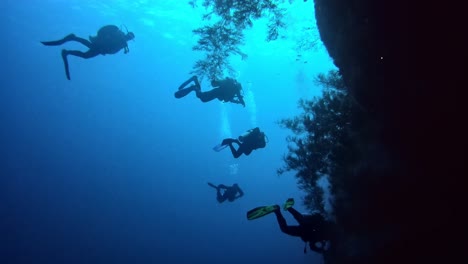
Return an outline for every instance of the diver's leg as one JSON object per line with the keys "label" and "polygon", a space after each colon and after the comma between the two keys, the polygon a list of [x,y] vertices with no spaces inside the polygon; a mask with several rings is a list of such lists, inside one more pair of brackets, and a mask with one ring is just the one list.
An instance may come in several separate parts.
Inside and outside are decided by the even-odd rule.
{"label": "diver's leg", "polygon": [[67,57],[68,55],[72,55],[80,57],[86,59],[97,56],[99,53],[91,49],[84,53],[80,51],[72,50],[67,50],[63,49],[61,53],[65,68],[66,76],[69,81],[70,79],[69,66]]}
{"label": "diver's leg", "polygon": [[76,36],[74,34],[70,34],[65,37],[59,40],[53,41],[41,41],[42,44],[48,46],[56,46],[64,44],[65,42],[73,40]]}
{"label": "diver's leg", "polygon": [[89,40],[75,36],[76,35],[71,34],[72,36],[69,41],[74,41],[78,42],[83,45],[90,49],[92,48],[92,44]]}
{"label": "diver's leg", "polygon": [[179,86],[178,90],[181,90],[185,88],[189,83],[193,81],[195,83],[195,87],[192,88],[201,89],[200,86],[197,76],[193,76]]}
{"label": "diver's leg", "polygon": [[201,90],[201,87],[197,76],[196,75],[192,77],[193,81],[194,81],[196,90]]}
{"label": "diver's leg", "polygon": [[297,210],[292,207],[287,208],[288,212],[292,214],[296,221],[300,224],[302,224],[303,220],[303,218],[304,218],[302,214],[297,211]]}
{"label": "diver's leg", "polygon": [[196,94],[199,99],[203,102],[208,102],[217,98],[218,98],[218,90],[216,90],[220,88],[216,88],[206,92],[201,92],[201,90],[196,90]]}
{"label": "diver's leg", "polygon": [[[184,97],[193,91],[197,91],[197,92],[201,91],[201,89],[197,76],[192,76],[192,77],[183,83],[178,87],[178,91],[175,92],[174,95],[177,99]],[[185,88],[185,86],[187,86],[192,80],[195,84]]]}
{"label": "diver's leg", "polygon": [[67,79],[69,80],[71,79],[70,77],[69,66],[67,56],[67,50],[63,49],[61,53],[62,58],[64,63],[65,71]]}
{"label": "diver's leg", "polygon": [[49,46],[56,46],[61,45],[69,41],[74,41],[78,42],[87,47],[90,49],[92,44],[89,40],[78,37],[77,36],[73,34],[70,34],[68,35],[62,39],[55,41],[48,41],[40,42],[44,45]]}
{"label": "diver's leg", "polygon": [[248,150],[243,150],[243,153],[247,156],[251,154],[252,150],[250,149],[246,149]]}
{"label": "diver's leg", "polygon": [[282,232],[289,235],[294,236],[300,237],[301,236],[300,227],[298,226],[288,226],[285,219],[281,213],[281,212],[278,206],[278,209],[274,211],[275,214],[277,218],[278,223]]}
{"label": "diver's leg", "polygon": [[238,152],[247,156],[251,154],[252,150],[252,148],[251,147],[246,145],[246,143],[242,143],[241,145],[239,141],[239,145]]}
{"label": "diver's leg", "polygon": [[232,143],[235,139],[230,138],[227,138],[223,139],[223,140],[221,144],[222,145],[227,145]]}
{"label": "diver's leg", "polygon": [[181,89],[179,90],[174,93],[175,98],[179,99],[180,98],[184,97],[190,93],[191,92],[196,90],[196,86],[194,85],[191,86],[183,89]]}
{"label": "diver's leg", "polygon": [[[239,141],[237,139],[227,138],[222,141],[221,145],[228,145],[232,153],[235,158],[238,158],[242,153],[243,152],[239,151],[241,145]],[[239,149],[237,150],[234,148],[233,143],[237,143],[239,145]]]}
{"label": "diver's leg", "polygon": [[240,150],[240,147],[236,150],[233,145],[232,143],[228,143],[230,144],[228,145],[231,151],[234,158],[237,158],[241,156],[242,155],[242,151],[238,151]]}
{"label": "diver's leg", "polygon": [[[73,50],[64,50],[66,54],[67,55],[71,55],[79,57],[86,59],[88,59],[96,56],[100,53],[94,50],[91,49],[86,52],[84,52]],[[62,52],[63,54],[63,51]]]}
{"label": "diver's leg", "polygon": [[[231,149],[232,152],[233,150],[236,152],[233,152],[233,156],[236,158],[240,157],[242,154],[246,154],[247,155],[250,154],[250,152],[247,154],[247,152],[245,148],[245,144],[240,142],[238,139],[234,139],[232,143],[236,143],[238,145],[238,149],[236,150],[235,151],[233,146]],[[233,144],[229,145],[232,146],[232,145]]]}
{"label": "diver's leg", "polygon": [[217,201],[220,203],[224,202],[227,198],[223,195],[221,194],[220,189],[221,188],[217,188]]}

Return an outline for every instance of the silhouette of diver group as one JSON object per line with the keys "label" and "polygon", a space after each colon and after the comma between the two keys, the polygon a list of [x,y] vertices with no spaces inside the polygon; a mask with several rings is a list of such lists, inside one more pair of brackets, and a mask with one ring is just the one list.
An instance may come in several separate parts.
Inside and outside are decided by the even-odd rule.
{"label": "silhouette of diver group", "polygon": [[[274,212],[280,228],[283,233],[300,238],[309,245],[310,249],[321,254],[326,250],[327,241],[333,242],[334,236],[334,223],[327,220],[319,213],[304,215],[293,209],[294,200],[290,197],[282,208],[291,214],[300,225],[294,226],[287,225],[286,221],[281,212],[279,205],[263,206],[257,207],[247,212],[247,220],[253,220]],[[128,44],[127,42],[135,38],[134,33],[130,32],[125,33],[115,25],[108,25],[99,29],[97,36],[90,36],[89,40],[78,37],[73,34],[68,35],[62,39],[55,41],[45,41],[41,43],[47,46],[58,46],[70,41],[79,42],[88,48],[87,52],[63,49],[61,53],[67,79],[71,80],[67,55],[71,55],[87,59],[101,55],[114,54],[123,49],[125,54],[129,52]],[[197,97],[204,103],[217,99],[221,101],[245,105],[242,93],[242,85],[234,79],[228,77],[222,80],[211,80],[213,90],[202,92],[198,77],[194,76],[180,85],[174,96],[179,99],[194,91]],[[247,156],[255,149],[265,148],[267,142],[265,133],[256,127],[247,131],[236,139],[232,138],[223,139],[221,143],[213,148],[217,152],[229,146],[234,158],[238,158],[243,154]],[[216,185],[207,183],[216,190],[216,198],[219,203],[226,201],[232,202],[245,194],[237,184],[227,186],[223,184]],[[238,149],[234,148],[233,143],[237,143]],[[187,87],[191,82],[195,83]]]}

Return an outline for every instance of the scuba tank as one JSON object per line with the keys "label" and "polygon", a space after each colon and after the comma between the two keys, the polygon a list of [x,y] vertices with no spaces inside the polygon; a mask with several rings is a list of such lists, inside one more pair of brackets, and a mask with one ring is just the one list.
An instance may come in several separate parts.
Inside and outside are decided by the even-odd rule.
{"label": "scuba tank", "polygon": [[238,137],[238,140],[242,142],[243,142],[246,137],[248,137],[253,130],[252,129],[247,131],[246,132]]}

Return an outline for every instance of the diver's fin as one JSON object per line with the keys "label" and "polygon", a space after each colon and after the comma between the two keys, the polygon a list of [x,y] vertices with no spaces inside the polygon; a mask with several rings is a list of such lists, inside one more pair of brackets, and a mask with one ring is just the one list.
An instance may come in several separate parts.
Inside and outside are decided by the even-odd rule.
{"label": "diver's fin", "polygon": [[73,40],[76,36],[74,34],[70,34],[68,35],[62,39],[55,41],[41,41],[42,44],[48,46],[56,46],[61,45],[68,41]]}
{"label": "diver's fin", "polygon": [[215,185],[209,182],[208,181],[208,185],[216,189],[217,189],[219,188]]}
{"label": "diver's fin", "polygon": [[235,140],[235,139],[230,138],[226,138],[225,140],[224,138],[221,144],[222,145],[226,145],[226,146],[233,143]]}
{"label": "diver's fin", "polygon": [[287,209],[293,206],[295,202],[293,198],[288,198],[285,203],[283,207],[283,210],[286,211],[287,211]]}
{"label": "diver's fin", "polygon": [[194,81],[196,83],[194,84],[199,86],[199,84],[196,76],[193,76],[187,80],[178,87],[178,90],[181,90],[185,88],[190,82]]}
{"label": "diver's fin", "polygon": [[219,152],[227,147],[229,145],[225,145],[219,144],[213,147],[213,149],[214,151]]}
{"label": "diver's fin", "polygon": [[263,206],[257,207],[248,211],[247,214],[247,219],[249,220],[253,220],[262,217],[275,211],[275,210],[279,210],[281,208],[277,205],[273,205],[269,206]]}
{"label": "diver's fin", "polygon": [[66,42],[62,40],[64,39],[60,40],[54,41],[41,41],[42,44],[46,46],[58,46],[63,44],[64,43]]}
{"label": "diver's fin", "polygon": [[70,80],[70,76],[69,67],[67,56],[67,52],[64,48],[61,53],[64,64],[66,76],[68,80]]}
{"label": "diver's fin", "polygon": [[184,97],[185,96],[191,92],[195,90],[195,85],[193,85],[184,89],[178,90],[178,91],[174,93],[174,96],[179,99],[180,98]]}

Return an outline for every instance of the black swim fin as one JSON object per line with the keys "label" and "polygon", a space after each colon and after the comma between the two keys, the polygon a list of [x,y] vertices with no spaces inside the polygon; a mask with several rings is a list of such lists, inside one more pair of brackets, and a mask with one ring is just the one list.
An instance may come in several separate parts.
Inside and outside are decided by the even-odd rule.
{"label": "black swim fin", "polygon": [[178,91],[174,93],[175,98],[179,98],[178,99],[183,97],[189,94],[190,92],[195,91],[195,85],[193,85],[189,87],[184,89],[178,90]]}
{"label": "black swim fin", "polygon": [[217,144],[217,145],[213,147],[213,150],[217,152],[219,152],[229,146],[227,145]]}
{"label": "black swim fin", "polygon": [[46,46],[58,46],[63,44],[64,43],[66,42],[62,40],[57,40],[59,41],[41,41],[42,44]]}
{"label": "black swim fin", "polygon": [[41,41],[42,44],[48,46],[58,46],[63,44],[68,41],[69,41],[76,37],[75,36],[74,34],[70,34],[60,40],[52,41]]}
{"label": "black swim fin", "polygon": [[216,189],[218,189],[218,187],[217,186],[213,184],[208,182],[208,185]]}

